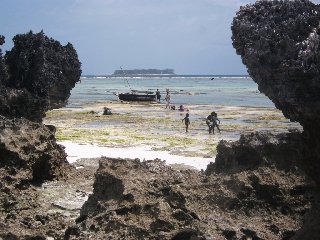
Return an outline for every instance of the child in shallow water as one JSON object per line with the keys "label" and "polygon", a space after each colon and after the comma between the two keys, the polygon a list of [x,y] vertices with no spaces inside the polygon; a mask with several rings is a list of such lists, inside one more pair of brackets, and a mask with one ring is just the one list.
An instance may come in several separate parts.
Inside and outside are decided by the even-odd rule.
{"label": "child in shallow water", "polygon": [[184,121],[185,122],[186,132],[188,132],[188,128],[190,124],[189,114],[188,112],[183,120],[182,118],[182,123]]}
{"label": "child in shallow water", "polygon": [[209,130],[209,134],[211,134],[211,131],[214,135],[214,129],[216,126],[220,134],[220,129],[218,123],[218,121],[220,125],[220,120],[218,119],[217,114],[216,112],[211,112],[211,114],[207,117],[206,122],[207,126],[208,124]]}

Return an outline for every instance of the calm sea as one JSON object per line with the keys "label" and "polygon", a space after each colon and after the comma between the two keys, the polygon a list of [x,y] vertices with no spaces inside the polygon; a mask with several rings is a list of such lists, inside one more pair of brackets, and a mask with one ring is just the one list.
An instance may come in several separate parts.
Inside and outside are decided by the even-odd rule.
{"label": "calm sea", "polygon": [[85,104],[96,102],[100,102],[112,100],[116,101],[117,97],[114,93],[121,92],[126,92],[131,89],[145,91],[143,90],[154,91],[159,88],[163,99],[165,96],[166,87],[170,89],[172,103],[178,105],[183,104],[187,105],[194,104],[212,104],[233,106],[274,107],[274,104],[264,95],[259,92],[257,84],[249,77],[223,76],[214,77],[214,78],[206,76],[178,76],[176,77],[98,77],[82,77],[80,81],[71,92],[68,107],[80,107]]}

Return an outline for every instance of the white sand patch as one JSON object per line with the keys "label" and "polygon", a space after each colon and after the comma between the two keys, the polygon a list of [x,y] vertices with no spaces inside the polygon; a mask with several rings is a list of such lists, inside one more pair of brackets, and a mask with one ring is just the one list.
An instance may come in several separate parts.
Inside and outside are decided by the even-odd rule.
{"label": "white sand patch", "polygon": [[78,159],[85,158],[95,158],[103,156],[107,157],[118,158],[128,158],[133,159],[137,158],[141,160],[153,160],[157,158],[163,160],[165,160],[168,165],[173,164],[182,164],[193,167],[199,170],[205,170],[207,166],[210,162],[214,162],[214,158],[192,157],[179,156],[170,154],[166,151],[155,151],[151,150],[151,147],[145,146],[138,146],[134,147],[120,148],[104,147],[93,144],[81,144],[68,141],[57,142],[65,147],[65,150],[67,154],[67,159],[70,163],[74,162]]}

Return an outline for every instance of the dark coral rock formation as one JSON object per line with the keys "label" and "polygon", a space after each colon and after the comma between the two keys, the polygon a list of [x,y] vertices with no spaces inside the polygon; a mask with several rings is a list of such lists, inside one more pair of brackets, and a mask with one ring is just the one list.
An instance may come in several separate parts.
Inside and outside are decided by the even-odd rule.
{"label": "dark coral rock formation", "polygon": [[80,79],[81,72],[80,68],[81,64],[78,59],[77,53],[70,42],[64,47],[57,41],[48,37],[42,32],[36,34],[29,32],[30,33],[16,35],[13,39],[14,47],[6,53],[5,58],[6,68],[9,76],[6,80],[2,81],[3,85],[6,89],[0,100],[1,106],[0,113],[9,117],[24,117],[33,121],[41,121],[46,111],[66,105],[68,99],[70,95],[70,91]]}
{"label": "dark coral rock formation", "polygon": [[[281,223],[277,221],[271,221],[266,227],[276,236],[266,238],[256,231],[252,232],[252,229],[242,229],[253,239],[289,239],[300,232],[299,228],[303,225],[304,216],[312,214],[317,205],[313,205],[311,210],[311,205],[314,199],[316,192],[316,187],[315,182],[310,179],[301,167],[303,157],[302,155],[301,136],[298,132],[275,134],[264,132],[262,133],[254,133],[241,136],[239,141],[233,142],[221,141],[217,148],[218,152],[215,163],[211,163],[206,169],[205,174],[209,176],[218,174],[222,176],[227,174],[231,176],[230,180],[224,182],[223,185],[227,186],[237,193],[237,198],[231,199],[225,202],[227,209],[236,211],[239,213],[244,212],[248,215],[255,213],[260,217],[274,216],[279,214],[286,219],[287,223],[300,219],[299,225],[293,225]],[[233,239],[234,232],[226,231],[225,236]],[[314,237],[318,235],[314,232],[309,234]],[[313,213],[312,220],[316,219]],[[266,210],[269,213],[261,213]],[[257,207],[262,212],[257,211]],[[314,228],[316,223],[312,223]]]}
{"label": "dark coral rock formation", "polygon": [[[71,90],[80,77],[80,64],[76,52],[70,43],[63,48],[59,42],[49,38],[42,32],[36,34],[30,33],[18,35],[14,38],[14,46],[12,50],[6,53],[5,62],[0,55],[0,74],[1,78],[0,87],[0,154],[1,158],[0,167],[19,175],[20,170],[24,173],[23,181],[35,182],[39,182],[61,177],[64,173],[62,169],[67,168],[66,154],[60,145],[56,144],[53,129],[42,124],[42,118],[47,110],[65,104]],[[4,38],[0,37],[0,43],[3,43]]]}
{"label": "dark coral rock formation", "polygon": [[[45,36],[43,32],[36,34],[30,33],[18,35],[14,38],[14,47],[4,57],[0,50],[0,189],[0,239],[46,239],[45,234],[37,232],[35,225],[38,221],[34,216],[39,206],[37,202],[37,195],[33,189],[34,184],[40,184],[47,180],[54,180],[65,179],[72,168],[66,160],[66,154],[62,146],[56,143],[54,127],[42,124],[42,119],[46,111],[55,108],[65,105],[73,87],[80,78],[81,70],[77,54],[71,44],[62,47],[59,42]],[[4,44],[4,37],[0,35],[0,45]]]}
{"label": "dark coral rock formation", "polygon": [[[94,191],[82,208],[80,218],[89,218],[85,221],[85,225],[94,232],[96,239],[103,239],[107,238],[118,239],[167,239],[171,236],[177,235],[177,233],[182,226],[195,230],[190,235],[202,235],[198,230],[197,224],[199,220],[193,212],[188,209],[185,197],[176,185],[183,181],[184,176],[170,168],[160,161],[149,161],[141,162],[137,160],[107,159],[102,159],[98,170],[95,176]],[[102,220],[107,218],[107,222]]]}
{"label": "dark coral rock formation", "polygon": [[217,147],[218,154],[215,159],[214,163],[209,164],[205,172],[208,175],[222,172],[227,173],[231,173],[246,170],[254,169],[260,166],[273,166],[278,169],[286,171],[295,170],[301,167],[303,159],[302,152],[302,147],[303,145],[300,132],[294,132],[288,133],[275,134],[268,132],[259,132],[245,135],[241,135],[240,139],[235,142],[229,142],[224,140],[220,141]]}
{"label": "dark coral rock formation", "polygon": [[[34,182],[38,183],[47,180],[63,178],[67,169],[70,167],[66,160],[66,154],[62,146],[57,144],[53,132],[47,127],[42,124],[32,122],[23,118],[6,119],[6,118],[0,115],[0,155],[1,157],[0,168],[10,169],[9,173],[13,173],[14,174],[7,175],[6,178],[11,177],[18,180],[17,185],[18,185],[22,182]],[[23,175],[19,175],[23,172]]]}
{"label": "dark coral rock formation", "polygon": [[320,51],[319,47],[320,35],[320,28],[319,24],[320,16],[320,6],[313,3],[307,0],[300,0],[290,1],[287,0],[283,1],[259,1],[254,4],[242,7],[233,21],[232,25],[233,41],[233,45],[239,55],[241,55],[243,63],[248,67],[248,71],[253,80],[257,82],[259,86],[259,90],[267,95],[284,114],[288,118],[293,121],[297,121],[304,127],[304,140],[305,144],[304,155],[305,166],[309,173],[314,179],[320,183],[320,140],[319,136],[320,128]]}
{"label": "dark coral rock formation", "polygon": [[[301,137],[302,153],[302,166],[306,171],[316,182],[319,188],[320,182],[320,103],[320,24],[320,6],[306,0],[279,0],[269,1],[263,0],[240,8],[232,24],[232,34],[233,45],[237,53],[241,56],[243,63],[247,66],[249,74],[258,85],[260,91],[266,94],[284,114],[288,118],[292,121],[298,121],[303,127],[303,132]],[[292,239],[314,239],[319,238],[320,233],[319,229],[315,227],[320,221],[318,213],[320,208],[318,197],[316,194],[312,211],[308,214],[303,227],[296,234]],[[293,232],[288,232],[286,239],[293,236]]]}
{"label": "dark coral rock formation", "polygon": [[[82,229],[76,239],[89,239],[93,237],[97,239],[215,239],[282,239],[285,233],[293,233],[302,225],[302,216],[310,207],[310,198],[313,192],[312,182],[306,181],[304,172],[294,169],[286,171],[265,166],[262,161],[250,170],[243,170],[229,174],[212,174],[207,176],[198,171],[192,170],[177,171],[172,169],[159,160],[141,162],[136,160],[102,158],[96,174],[93,193],[81,209],[81,216],[77,219],[78,229]],[[67,237],[69,232],[65,231]]]}
{"label": "dark coral rock formation", "polygon": [[319,107],[319,74],[320,70],[319,57],[319,31],[320,7],[306,0],[287,1],[259,1],[255,4],[242,7],[233,21],[232,25],[233,41],[233,45],[237,52],[242,58],[244,64],[248,67],[248,71],[253,80],[257,82],[259,86],[259,90],[267,95],[275,104],[278,109],[281,109],[286,117],[293,121],[298,121],[305,127],[311,122],[319,121],[320,112]]}
{"label": "dark coral rock formation", "polygon": [[[314,192],[315,186],[311,180],[303,184],[297,184],[290,189],[284,189],[282,185],[283,181],[280,175],[290,175],[292,183],[302,176],[307,179],[307,175],[303,172],[304,157],[302,153],[303,143],[300,132],[283,133],[276,135],[269,132],[263,133],[254,133],[246,135],[242,135],[238,141],[234,142],[221,141],[217,148],[218,153],[215,163],[210,164],[207,168],[205,173],[209,175],[217,173],[226,173],[233,174],[246,171],[250,174],[249,178],[251,182],[251,186],[246,186],[241,189],[238,195],[239,199],[230,206],[235,209],[243,209],[250,212],[250,206],[259,206],[267,209],[270,207],[280,209],[281,212],[286,215],[292,211],[294,205],[306,203],[305,208],[311,204],[302,199],[293,199],[292,196],[302,196],[307,195],[307,198],[314,199]],[[298,229],[285,230],[282,234],[282,239],[288,239],[295,235]],[[260,175],[262,173],[267,175],[271,173],[276,181],[265,181],[264,177]],[[298,215],[302,216],[306,213],[306,209],[302,208],[296,210]],[[275,224],[269,227],[274,231],[280,233],[279,227]],[[270,205],[266,205],[261,201],[262,199]],[[264,172],[258,171],[254,170],[259,168]],[[312,209],[318,209],[314,205]],[[315,236],[314,232],[310,235]],[[316,219],[313,214],[313,220]]]}

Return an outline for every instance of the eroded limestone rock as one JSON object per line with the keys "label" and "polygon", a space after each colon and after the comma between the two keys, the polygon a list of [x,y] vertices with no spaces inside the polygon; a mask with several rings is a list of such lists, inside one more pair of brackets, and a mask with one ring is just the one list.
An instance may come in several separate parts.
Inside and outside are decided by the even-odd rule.
{"label": "eroded limestone rock", "polygon": [[[237,53],[241,56],[243,63],[247,66],[249,74],[258,85],[260,91],[264,93],[274,102],[276,107],[282,111],[284,115],[292,121],[297,121],[302,125],[304,130],[301,136],[301,165],[308,175],[314,179],[319,187],[320,183],[320,96],[320,44],[320,6],[306,0],[279,0],[269,1],[263,0],[241,7],[233,21],[232,26],[232,35],[233,45]],[[320,217],[314,212],[319,212],[319,196],[315,195],[312,209],[306,216],[305,224],[297,233],[287,236],[296,239],[314,239],[319,237],[320,231],[314,226],[319,225]]]}
{"label": "eroded limestone rock", "polygon": [[[68,167],[66,156],[62,146],[58,145],[54,136],[54,128],[45,126],[41,122],[46,110],[65,104],[71,90],[80,77],[80,63],[76,53],[71,44],[67,44],[64,48],[58,41],[48,37],[42,32],[36,34],[30,33],[17,35],[14,39],[14,48],[6,53],[5,61],[0,52],[0,156],[0,167],[6,169],[10,175],[19,175],[22,171],[24,176],[20,181],[29,182],[38,182],[63,177],[65,171]],[[0,44],[4,43],[4,37],[0,36]]]}
{"label": "eroded limestone rock", "polygon": [[10,117],[23,117],[33,121],[41,121],[46,111],[65,106],[70,95],[70,92],[80,78],[81,72],[81,63],[79,62],[77,54],[71,43],[63,46],[57,41],[48,37],[42,32],[34,34],[30,31],[29,33],[16,35],[13,39],[14,45],[12,49],[6,53],[5,60],[5,65],[9,77],[3,80],[2,93],[0,99],[0,114]]}
{"label": "eroded limestone rock", "polygon": [[289,133],[274,134],[270,132],[258,132],[245,135],[241,135],[239,140],[235,142],[229,142],[224,140],[220,141],[217,147],[217,155],[214,163],[209,164],[205,172],[208,175],[215,173],[233,173],[246,170],[254,169],[260,166],[274,166],[275,168],[287,171],[295,170],[303,166],[303,157],[302,153],[303,145],[301,137],[301,132],[297,131]]}
{"label": "eroded limestone rock", "polygon": [[[42,32],[35,34],[31,32],[25,34],[21,34],[14,37],[14,47],[3,57],[0,49],[0,189],[0,239],[46,239],[48,229],[57,229],[56,232],[52,231],[52,237],[59,234],[67,221],[60,215],[53,216],[41,211],[34,186],[42,183],[47,180],[64,180],[73,168],[68,164],[63,147],[56,143],[54,126],[45,126],[42,121],[46,111],[55,108],[65,105],[71,90],[80,77],[81,67],[77,54],[71,44],[63,46],[57,41],[49,38]],[[4,44],[4,37],[0,35],[0,45]],[[51,226],[50,222],[55,222]]]}
{"label": "eroded limestone rock", "polygon": [[[256,165],[249,170],[244,170],[231,174],[211,174],[207,176],[201,172],[193,170],[176,171],[167,166],[160,160],[139,162],[139,160],[102,158],[96,174],[93,193],[82,207],[81,216],[77,219],[78,229],[83,230],[77,235],[76,239],[89,239],[93,237],[97,239],[227,239],[280,239],[293,234],[302,224],[302,216],[310,207],[310,197],[313,193],[313,184],[305,180],[305,174],[301,171],[292,169],[287,171],[262,165]],[[70,235],[68,230],[65,235]]]}
{"label": "eroded limestone rock", "polygon": [[320,6],[313,3],[307,0],[281,1],[280,0],[270,1],[263,0],[241,7],[233,21],[232,26],[232,34],[233,45],[237,53],[241,56],[243,63],[247,66],[249,75],[258,83],[259,90],[265,94],[274,102],[276,107],[282,111],[286,117],[293,121],[297,121],[303,126],[304,130],[302,141],[304,144],[303,154],[306,168],[310,176],[311,176],[320,184],[320,139],[319,135],[320,129],[320,55],[319,40],[320,28],[319,24],[320,18]]}

